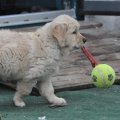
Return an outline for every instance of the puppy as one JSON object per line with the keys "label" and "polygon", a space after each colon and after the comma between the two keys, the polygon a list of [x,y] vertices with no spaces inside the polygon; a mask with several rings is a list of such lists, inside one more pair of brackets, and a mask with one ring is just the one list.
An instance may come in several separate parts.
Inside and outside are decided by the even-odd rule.
{"label": "puppy", "polygon": [[59,67],[59,62],[61,58],[62,60],[63,55],[70,54],[68,53],[74,49],[79,48],[80,48],[80,46],[86,42],[86,40],[79,32],[80,25],[79,24],[76,20],[71,17],[67,15],[60,15],[55,19],[51,22],[40,28],[34,32],[16,32],[8,30],[1,30],[0,33],[0,80],[5,81],[16,81],[17,83],[16,91],[15,95],[13,99],[15,106],[17,106],[22,107],[26,105],[24,101],[23,102],[23,97],[30,94],[34,86],[37,85],[38,88],[40,93],[51,105],[52,106],[63,106],[67,104],[67,102],[62,98],[57,97],[54,93],[54,89],[52,83],[49,78],[52,74],[56,72],[58,67]]}

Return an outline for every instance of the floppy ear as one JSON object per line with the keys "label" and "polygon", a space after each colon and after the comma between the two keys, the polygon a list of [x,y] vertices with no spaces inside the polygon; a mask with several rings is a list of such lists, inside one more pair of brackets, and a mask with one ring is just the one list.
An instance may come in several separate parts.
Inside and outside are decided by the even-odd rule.
{"label": "floppy ear", "polygon": [[58,42],[60,46],[60,47],[64,47],[65,45],[65,35],[67,31],[68,27],[67,28],[67,24],[63,23],[58,23],[60,24],[55,24],[57,25],[53,26],[52,34],[55,39],[56,37],[56,39]]}

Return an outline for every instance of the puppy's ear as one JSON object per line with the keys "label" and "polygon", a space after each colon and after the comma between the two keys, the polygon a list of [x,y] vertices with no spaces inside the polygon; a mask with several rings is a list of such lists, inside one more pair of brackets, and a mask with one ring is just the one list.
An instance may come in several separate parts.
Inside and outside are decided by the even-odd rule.
{"label": "puppy's ear", "polygon": [[57,40],[59,45],[61,46],[59,47],[65,47],[65,35],[67,31],[68,27],[67,28],[67,24],[64,23],[60,23],[53,26],[52,34],[55,39],[56,37],[56,41]]}

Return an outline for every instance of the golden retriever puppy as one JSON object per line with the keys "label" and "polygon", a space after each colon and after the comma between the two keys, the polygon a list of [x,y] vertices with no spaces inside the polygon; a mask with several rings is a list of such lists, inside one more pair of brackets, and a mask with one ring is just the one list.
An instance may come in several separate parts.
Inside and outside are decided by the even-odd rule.
{"label": "golden retriever puppy", "polygon": [[8,30],[1,30],[0,33],[0,80],[5,81],[17,81],[16,93],[13,99],[15,105],[21,107],[25,106],[25,103],[22,98],[25,96],[30,94],[34,86],[37,85],[38,88],[41,95],[53,106],[63,106],[67,104],[65,100],[65,99],[57,97],[54,93],[54,89],[52,85],[52,83],[49,78],[52,74],[56,72],[58,67],[59,67],[59,60],[65,55],[75,48],[78,48],[87,41],[85,39],[79,32],[80,24],[74,19],[71,17],[67,15],[61,15],[52,21],[52,22],[48,23],[34,32],[16,32]]}

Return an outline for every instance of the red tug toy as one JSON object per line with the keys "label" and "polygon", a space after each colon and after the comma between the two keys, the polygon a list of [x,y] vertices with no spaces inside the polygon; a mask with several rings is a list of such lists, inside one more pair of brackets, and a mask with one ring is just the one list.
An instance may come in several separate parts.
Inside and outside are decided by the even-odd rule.
{"label": "red tug toy", "polygon": [[89,60],[94,68],[97,64],[96,60],[94,58],[88,50],[83,46],[82,48],[81,46],[81,48],[83,52]]}

